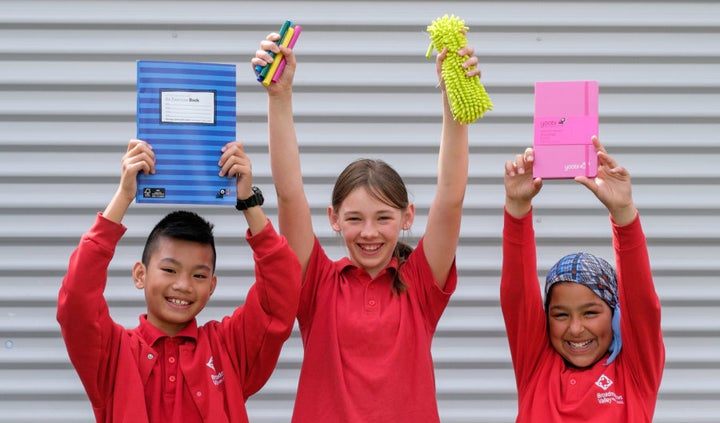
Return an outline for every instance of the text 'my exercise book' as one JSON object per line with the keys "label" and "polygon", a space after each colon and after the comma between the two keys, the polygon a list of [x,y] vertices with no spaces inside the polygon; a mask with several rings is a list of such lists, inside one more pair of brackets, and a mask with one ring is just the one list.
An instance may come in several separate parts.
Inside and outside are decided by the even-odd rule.
{"label": "text 'my exercise book'", "polygon": [[573,178],[577,176],[595,177],[597,173],[597,163],[596,150],[592,144],[591,137],[598,134],[598,100],[599,90],[597,81],[564,81],[560,82],[535,82],[534,131],[534,154],[533,176],[551,179]]}
{"label": "text 'my exercise book'", "polygon": [[156,173],[149,175],[138,174],[137,203],[187,204],[236,204],[235,178],[220,177],[218,163],[223,145],[236,139],[236,66],[227,64],[149,61],[137,61],[137,138],[150,143],[156,156]]}

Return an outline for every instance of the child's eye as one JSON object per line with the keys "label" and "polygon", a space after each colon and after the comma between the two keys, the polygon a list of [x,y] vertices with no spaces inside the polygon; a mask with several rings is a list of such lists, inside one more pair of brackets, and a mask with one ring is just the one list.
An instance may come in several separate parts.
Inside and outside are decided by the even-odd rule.
{"label": "child's eye", "polygon": [[554,318],[555,319],[560,320],[566,318],[567,318],[568,315],[565,313],[554,313],[556,314],[552,314],[552,316],[550,316]]}
{"label": "child's eye", "polygon": [[170,268],[162,268],[161,270],[166,273],[175,273],[174,269]]}
{"label": "child's eye", "polygon": [[194,275],[195,278],[200,279],[206,279],[207,277],[206,275],[202,274],[198,274]]}

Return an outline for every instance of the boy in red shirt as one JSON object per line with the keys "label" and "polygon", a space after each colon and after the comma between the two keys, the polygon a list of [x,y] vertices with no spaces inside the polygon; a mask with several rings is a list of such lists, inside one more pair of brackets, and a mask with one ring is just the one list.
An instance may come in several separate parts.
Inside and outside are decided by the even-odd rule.
{"label": "boy in red shirt", "polygon": [[[107,278],[107,270],[116,246],[126,229],[121,222],[135,196],[138,172],[154,173],[155,163],[152,148],[143,141],[131,140],[122,161],[121,181],[113,198],[92,227],[82,238],[72,257],[60,291],[57,316],[70,357],[87,392],[98,422],[131,423],[248,422],[244,401],[263,386],[273,371],[283,344],[291,332],[298,305],[300,285],[300,265],[284,238],[277,234],[260,207],[260,200],[246,204],[243,213],[249,227],[246,238],[254,253],[256,281],[247,294],[246,302],[230,316],[198,326],[196,316],[204,308],[216,286],[214,237],[211,224],[193,212],[177,211],[169,214],[158,223],[149,236],[141,261],[135,264],[132,272],[136,288],[144,290],[147,308],[137,328],[127,330],[112,320],[103,293]],[[251,165],[239,142],[231,142],[224,147],[219,163],[221,175],[237,178],[238,205],[253,197]]]}
{"label": "boy in red shirt", "polygon": [[535,239],[532,223],[532,199],[542,188],[542,180],[532,176],[533,149],[505,163],[505,186],[506,192],[501,301],[518,389],[518,422],[586,423],[591,422],[651,422],[663,371],[665,356],[660,321],[660,303],[654,288],[646,243],[632,196],[630,174],[607,153],[596,137],[592,138],[598,153],[598,174],[596,178],[576,177],[576,181],[588,187],[610,212],[617,274],[607,262],[588,253],[582,252],[565,256],[550,269],[545,286],[545,308],[538,288]]}

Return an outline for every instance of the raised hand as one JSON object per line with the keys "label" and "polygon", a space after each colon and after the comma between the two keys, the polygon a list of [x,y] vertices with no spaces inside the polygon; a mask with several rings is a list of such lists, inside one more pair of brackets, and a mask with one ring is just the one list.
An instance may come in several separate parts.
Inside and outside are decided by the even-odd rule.
{"label": "raised hand", "polygon": [[588,188],[601,202],[609,211],[614,222],[621,225],[628,224],[634,220],[637,214],[637,210],[632,197],[631,180],[630,175],[626,168],[619,165],[613,157],[609,155],[596,136],[593,136],[592,141],[597,151],[598,165],[598,172],[596,178],[590,178],[579,176],[574,179]]}
{"label": "raised hand", "polygon": [[527,148],[523,154],[516,155],[515,159],[506,161],[504,181],[506,194],[505,207],[509,214],[515,217],[523,217],[530,211],[532,204],[532,199],[538,194],[542,187],[542,182],[541,178],[534,178],[532,172],[534,160],[534,152],[532,148]]}
{"label": "raised hand", "polygon": [[220,168],[219,175],[230,178],[236,176],[236,184],[237,198],[244,199],[253,195],[252,188],[252,166],[249,158],[244,151],[243,144],[239,141],[233,141],[226,144],[222,149],[222,153],[218,163]]}

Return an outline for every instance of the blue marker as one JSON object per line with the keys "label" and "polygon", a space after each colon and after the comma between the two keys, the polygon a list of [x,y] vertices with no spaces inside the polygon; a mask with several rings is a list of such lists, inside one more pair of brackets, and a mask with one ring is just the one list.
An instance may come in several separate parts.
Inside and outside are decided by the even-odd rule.
{"label": "blue marker", "polygon": [[[288,28],[292,25],[292,20],[286,20],[283,24],[279,32],[280,38],[276,42],[277,45],[279,45],[284,37],[286,33]],[[262,81],[267,73],[269,66],[265,66],[255,65],[255,72],[259,74],[257,80]],[[267,51],[273,59],[275,57],[275,53],[269,50]]]}

